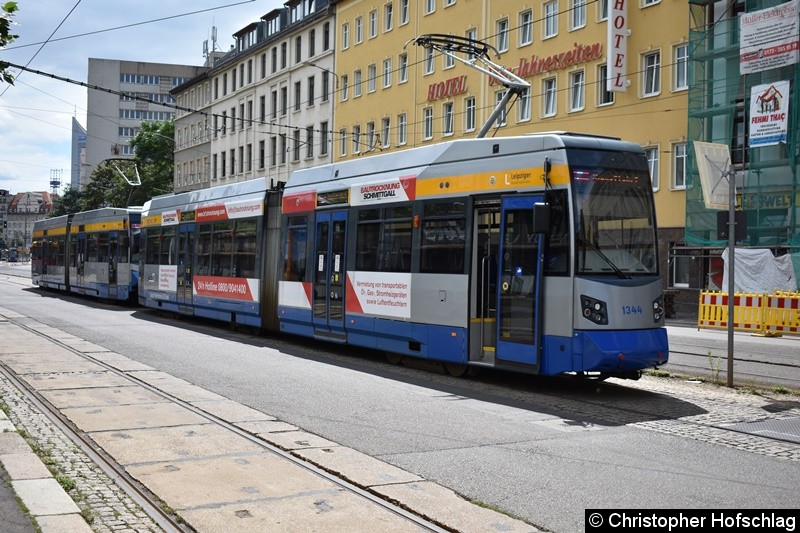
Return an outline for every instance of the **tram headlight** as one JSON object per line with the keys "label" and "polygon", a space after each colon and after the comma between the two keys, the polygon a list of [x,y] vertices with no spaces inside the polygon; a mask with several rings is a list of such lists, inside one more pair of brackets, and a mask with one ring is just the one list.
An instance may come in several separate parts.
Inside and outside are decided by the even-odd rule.
{"label": "tram headlight", "polygon": [[652,305],[653,311],[653,318],[656,323],[660,322],[664,316],[663,303],[663,297],[659,296],[654,300]]}
{"label": "tram headlight", "polygon": [[581,296],[582,315],[587,319],[597,324],[604,325],[608,325],[608,315],[606,303],[600,300],[583,295]]}

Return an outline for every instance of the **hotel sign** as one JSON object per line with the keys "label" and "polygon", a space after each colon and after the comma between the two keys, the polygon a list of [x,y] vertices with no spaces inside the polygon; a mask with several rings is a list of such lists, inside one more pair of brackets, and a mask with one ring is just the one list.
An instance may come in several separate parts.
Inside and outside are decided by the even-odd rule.
{"label": "hotel sign", "polygon": [[467,91],[466,74],[458,77],[452,78],[445,81],[429,85],[427,101],[432,101],[460,94],[466,93]]}
{"label": "hotel sign", "polygon": [[607,71],[607,90],[613,92],[626,92],[628,82],[626,75],[628,29],[627,24],[627,0],[610,0],[609,9],[607,41],[608,56]]}

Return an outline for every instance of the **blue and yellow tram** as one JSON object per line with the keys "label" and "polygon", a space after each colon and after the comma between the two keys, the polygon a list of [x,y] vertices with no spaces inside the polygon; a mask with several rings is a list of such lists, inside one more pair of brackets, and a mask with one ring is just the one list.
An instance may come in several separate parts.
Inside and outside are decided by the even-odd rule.
{"label": "blue and yellow tram", "polygon": [[520,137],[460,140],[297,171],[288,179],[283,197],[283,276],[279,290],[279,318],[282,331],[444,362],[455,373],[471,365],[495,367],[546,375],[574,372],[636,378],[642,369],[666,364],[668,355],[657,254],[656,220],[647,162],[640,146],[615,139],[569,134],[538,134]]}
{"label": "blue and yellow tram", "polygon": [[37,221],[34,226],[32,245],[32,274],[34,283],[43,287],[79,294],[114,300],[135,300],[139,277],[138,236],[141,207],[104,208]]}
{"label": "blue and yellow tram", "polygon": [[[472,367],[489,367],[542,375],[570,373],[636,378],[643,369],[661,366],[668,361],[652,189],[646,158],[640,146],[611,138],[563,133],[546,133],[495,139],[465,139],[330,164],[293,173],[284,187],[272,187],[265,178],[151,199],[141,211],[139,303],[151,308],[385,351],[393,360],[405,356],[443,362],[448,370],[457,375]],[[87,276],[98,283],[114,247],[82,213],[70,219],[50,219],[37,228],[43,259],[34,265],[34,280],[42,285],[66,278],[67,286],[88,290]],[[71,265],[63,274],[50,268],[52,262]],[[100,286],[91,286],[98,295],[106,294]]]}

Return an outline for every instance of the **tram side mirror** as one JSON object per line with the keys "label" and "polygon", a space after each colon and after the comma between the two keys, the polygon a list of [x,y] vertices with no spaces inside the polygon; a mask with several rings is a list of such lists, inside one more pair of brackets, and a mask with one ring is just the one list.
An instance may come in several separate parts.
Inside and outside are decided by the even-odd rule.
{"label": "tram side mirror", "polygon": [[550,228],[550,205],[546,203],[535,203],[533,207],[533,233],[537,234],[548,233]]}

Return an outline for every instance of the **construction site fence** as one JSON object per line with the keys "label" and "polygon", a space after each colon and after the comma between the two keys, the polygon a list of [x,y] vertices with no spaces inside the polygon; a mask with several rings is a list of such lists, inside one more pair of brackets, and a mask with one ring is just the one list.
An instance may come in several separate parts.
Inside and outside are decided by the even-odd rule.
{"label": "construction site fence", "polygon": [[[775,291],[771,294],[734,293],[732,327],[741,331],[748,331],[769,336],[779,336],[785,334],[800,334],[800,292]],[[703,291],[699,295],[698,328],[728,328],[729,301],[727,292]]]}

